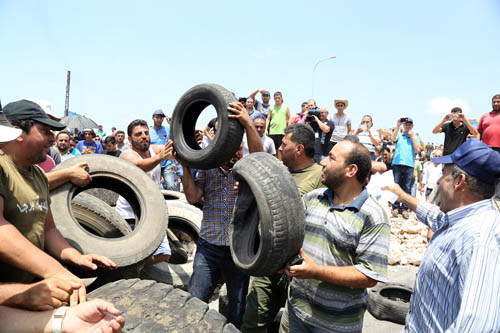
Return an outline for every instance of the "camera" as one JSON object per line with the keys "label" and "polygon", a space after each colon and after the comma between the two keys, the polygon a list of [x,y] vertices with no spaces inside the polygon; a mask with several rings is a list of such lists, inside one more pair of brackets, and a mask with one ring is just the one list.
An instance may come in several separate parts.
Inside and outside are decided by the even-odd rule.
{"label": "camera", "polygon": [[314,107],[314,108],[309,109],[305,120],[307,122],[313,122],[314,120],[313,116],[319,117],[320,113],[320,109],[318,107]]}
{"label": "camera", "polygon": [[452,120],[457,120],[458,118],[458,114],[452,114],[450,118]]}
{"label": "camera", "polygon": [[403,124],[404,123],[408,121],[408,118],[406,117],[402,118],[400,118],[400,120]]}

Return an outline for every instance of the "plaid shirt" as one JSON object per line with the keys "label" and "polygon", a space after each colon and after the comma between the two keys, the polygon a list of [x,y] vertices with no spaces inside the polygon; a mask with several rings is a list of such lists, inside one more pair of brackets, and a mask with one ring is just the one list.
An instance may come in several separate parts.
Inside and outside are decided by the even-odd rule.
{"label": "plaid shirt", "polygon": [[208,170],[199,170],[196,180],[197,185],[203,192],[204,201],[203,212],[203,217],[200,234],[200,237],[212,244],[220,246],[229,246],[229,226],[237,194],[234,189],[235,181],[231,169],[226,174],[220,167]]}

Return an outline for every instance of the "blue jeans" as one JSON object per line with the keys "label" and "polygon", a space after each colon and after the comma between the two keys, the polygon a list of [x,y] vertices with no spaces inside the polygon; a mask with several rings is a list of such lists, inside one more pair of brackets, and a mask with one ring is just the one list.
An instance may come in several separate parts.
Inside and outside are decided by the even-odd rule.
{"label": "blue jeans", "polygon": [[163,188],[166,190],[179,191],[180,189],[180,185],[177,180],[176,173],[176,166],[172,163],[171,163],[162,168],[161,170],[164,181],[163,184]]}
{"label": "blue jeans", "polygon": [[234,324],[237,328],[241,327],[244,312],[246,305],[246,296],[248,291],[249,277],[237,268],[232,259],[229,246],[219,246],[211,244],[203,239],[199,238],[193,265],[193,272],[188,287],[188,291],[194,296],[207,303],[210,297],[211,297],[219,279],[221,272],[225,279],[228,298],[228,321]]}
{"label": "blue jeans", "polygon": [[[409,166],[401,165],[393,165],[394,182],[398,184],[406,193],[411,195],[411,188],[413,184],[414,174],[414,168]],[[393,203],[393,209],[398,209],[399,213],[403,211],[408,211],[408,209],[405,205],[398,202]]]}

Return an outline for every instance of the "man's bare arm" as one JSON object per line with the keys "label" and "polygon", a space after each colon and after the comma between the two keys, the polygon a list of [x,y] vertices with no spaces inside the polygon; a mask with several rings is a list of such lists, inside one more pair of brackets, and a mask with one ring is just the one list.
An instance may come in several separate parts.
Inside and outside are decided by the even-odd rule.
{"label": "man's bare arm", "polygon": [[134,164],[140,168],[144,171],[147,172],[153,169],[160,163],[168,158],[166,151],[166,147],[161,145],[152,145],[154,151],[156,155],[148,158],[142,159],[135,153],[132,149],[124,151],[120,156],[120,158],[124,159]]}
{"label": "man's bare arm", "polygon": [[70,168],[48,172],[46,175],[48,179],[49,186],[49,190],[52,190],[68,182],[71,182],[76,185],[82,187],[88,184],[92,180],[90,175],[84,170],[88,165],[85,161]]}
{"label": "man's bare arm", "polygon": [[365,275],[353,266],[329,266],[317,265],[301,248],[299,254],[303,257],[303,262],[299,265],[289,266],[285,269],[285,273],[289,276],[301,279],[316,279],[327,283],[354,288],[369,288],[376,285],[377,281]]}

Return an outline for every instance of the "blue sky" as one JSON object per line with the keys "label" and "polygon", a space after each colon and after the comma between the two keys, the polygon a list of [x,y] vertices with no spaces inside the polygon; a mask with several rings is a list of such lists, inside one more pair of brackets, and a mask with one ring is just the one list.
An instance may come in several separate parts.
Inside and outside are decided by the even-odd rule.
{"label": "blue sky", "polygon": [[[442,143],[443,136],[431,134],[432,129],[453,106],[462,106],[468,118],[477,118],[491,109],[491,97],[500,92],[500,0],[454,1],[251,1],[84,1],[0,1],[0,97],[3,104],[23,98],[40,98],[50,101],[54,114],[63,115],[67,69],[72,71],[70,110],[87,116],[103,124],[108,132],[112,125],[124,130],[131,119],[142,118],[151,123],[151,113],[159,107],[170,115],[181,94],[194,85],[208,82],[221,84],[239,96],[245,96],[257,88],[283,92],[284,100],[293,113],[298,112],[301,103],[311,97],[312,69],[318,60],[333,56],[338,58],[319,63],[315,75],[315,98],[320,106],[328,106],[333,113],[333,99],[349,99],[348,113],[357,127],[363,114],[372,114],[375,128],[394,126],[398,117],[409,116],[415,120],[415,129],[427,141]],[[202,114],[201,122],[209,121],[210,114]]]}

